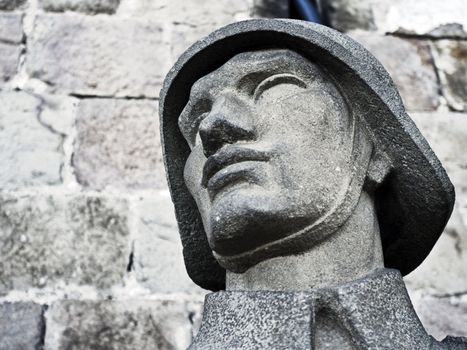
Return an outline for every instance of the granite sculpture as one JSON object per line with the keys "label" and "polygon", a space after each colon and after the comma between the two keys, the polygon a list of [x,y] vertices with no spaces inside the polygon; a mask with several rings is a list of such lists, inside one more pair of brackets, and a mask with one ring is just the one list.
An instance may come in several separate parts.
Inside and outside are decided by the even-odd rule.
{"label": "granite sculpture", "polygon": [[256,19],[237,23],[222,28],[195,44],[182,55],[166,77],[160,100],[162,142],[168,179],[182,240],[187,271],[196,284],[216,292],[207,296],[202,326],[190,349],[392,349],[467,348],[463,339],[450,338],[438,343],[424,331],[410,303],[402,278],[422,262],[438,239],[451,213],[454,201],[454,190],[442,166],[405,111],[397,90],[385,69],[368,51],[348,37],[324,26],[301,21]]}

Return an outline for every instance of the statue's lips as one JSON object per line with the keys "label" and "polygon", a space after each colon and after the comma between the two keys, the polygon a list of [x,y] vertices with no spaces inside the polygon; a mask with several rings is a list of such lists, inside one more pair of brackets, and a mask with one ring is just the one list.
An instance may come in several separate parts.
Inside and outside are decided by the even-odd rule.
{"label": "statue's lips", "polygon": [[235,164],[243,162],[258,161],[266,162],[271,158],[267,152],[252,149],[236,145],[228,145],[223,147],[216,153],[208,158],[203,169],[202,186],[207,187],[210,180],[212,178],[220,171],[226,167]]}

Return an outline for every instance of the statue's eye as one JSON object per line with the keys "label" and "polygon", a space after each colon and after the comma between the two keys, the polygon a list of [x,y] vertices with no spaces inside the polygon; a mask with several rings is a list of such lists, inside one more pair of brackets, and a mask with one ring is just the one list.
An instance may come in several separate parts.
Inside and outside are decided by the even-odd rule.
{"label": "statue's eye", "polygon": [[261,82],[256,88],[253,94],[254,101],[258,100],[262,93],[272,87],[282,84],[291,84],[305,89],[307,86],[305,82],[296,76],[291,74],[276,74],[269,77]]}

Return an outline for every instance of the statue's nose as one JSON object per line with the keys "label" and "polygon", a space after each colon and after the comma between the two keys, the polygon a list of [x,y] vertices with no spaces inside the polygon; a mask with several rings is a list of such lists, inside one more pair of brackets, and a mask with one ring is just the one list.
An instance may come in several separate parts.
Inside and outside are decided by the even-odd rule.
{"label": "statue's nose", "polygon": [[217,152],[224,144],[231,144],[241,140],[251,140],[255,139],[255,130],[250,109],[247,104],[235,96],[230,94],[221,96],[216,99],[208,116],[204,118],[199,127],[199,132],[204,150],[204,154],[208,157]]}

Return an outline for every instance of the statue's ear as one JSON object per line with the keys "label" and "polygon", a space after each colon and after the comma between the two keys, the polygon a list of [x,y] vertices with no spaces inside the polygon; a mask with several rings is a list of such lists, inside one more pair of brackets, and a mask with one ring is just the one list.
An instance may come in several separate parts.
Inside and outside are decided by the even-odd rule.
{"label": "statue's ear", "polygon": [[391,160],[385,152],[376,150],[373,150],[371,158],[368,167],[364,185],[364,189],[368,192],[373,192],[383,183],[390,173],[393,167]]}

